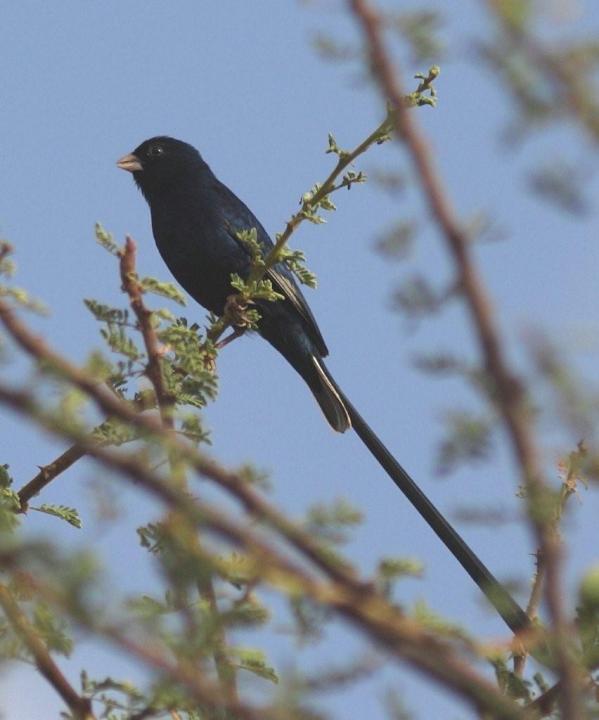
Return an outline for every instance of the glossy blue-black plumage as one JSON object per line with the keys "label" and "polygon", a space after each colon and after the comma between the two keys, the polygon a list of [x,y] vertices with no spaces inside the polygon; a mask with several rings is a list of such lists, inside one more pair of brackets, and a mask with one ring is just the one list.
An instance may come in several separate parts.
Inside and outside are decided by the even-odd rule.
{"label": "glossy blue-black plumage", "polygon": [[[167,137],[156,137],[142,143],[130,156],[130,169],[150,208],[153,232],[160,254],[177,280],[196,301],[219,316],[223,313],[227,297],[234,293],[230,283],[233,272],[245,278],[250,270],[250,257],[247,249],[237,236],[238,231],[256,228],[258,242],[266,254],[274,245],[263,227],[251,211],[232,191],[219,181],[196,149],[186,143]],[[280,263],[269,271],[268,276],[276,290],[285,295],[282,301],[257,303],[260,316],[259,331],[290,363],[307,382],[333,429],[343,432],[352,424],[337,387],[322,362],[328,351],[320,330],[291,272]]]}
{"label": "glossy blue-black plumage", "polygon": [[[191,296],[208,309],[220,315],[232,290],[230,283],[231,274],[247,275],[250,260],[246,247],[236,239],[236,231],[255,228],[265,254],[273,246],[268,234],[246,205],[218,180],[196,150],[186,143],[167,137],[157,137],[144,142],[131,154],[121,159],[117,165],[131,172],[150,206],[154,236],[161,255],[175,277]],[[514,633],[531,626],[528,616],[489,571],[391,454],[334,382],[321,360],[327,355],[326,345],[302,294],[288,270],[280,264],[268,274],[274,285],[284,296],[284,300],[260,305],[260,332],[291,364],[307,382],[332,427],[342,432],[352,425],[368,449],[485,594]]]}

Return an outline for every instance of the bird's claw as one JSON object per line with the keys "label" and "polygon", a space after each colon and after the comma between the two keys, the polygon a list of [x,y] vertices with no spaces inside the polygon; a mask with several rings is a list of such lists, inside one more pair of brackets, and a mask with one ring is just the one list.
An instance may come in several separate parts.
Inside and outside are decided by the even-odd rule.
{"label": "bird's claw", "polygon": [[224,310],[224,315],[235,329],[242,332],[251,325],[251,321],[248,317],[248,309],[253,303],[244,298],[238,294],[232,294],[227,297]]}

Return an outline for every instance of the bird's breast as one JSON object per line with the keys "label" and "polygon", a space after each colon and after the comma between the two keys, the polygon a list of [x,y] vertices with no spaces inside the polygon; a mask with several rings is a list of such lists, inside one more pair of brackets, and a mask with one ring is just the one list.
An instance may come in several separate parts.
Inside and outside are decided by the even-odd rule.
{"label": "bird's breast", "polygon": [[173,213],[164,208],[156,213],[152,208],[152,225],[154,237],[161,256],[178,283],[198,302],[209,310],[219,315],[223,313],[226,299],[233,291],[230,284],[231,273],[244,273],[247,266],[246,258],[238,256],[234,248],[230,248],[225,238],[221,237],[218,227],[211,217],[203,217],[198,213],[190,213],[188,208],[185,213]]}

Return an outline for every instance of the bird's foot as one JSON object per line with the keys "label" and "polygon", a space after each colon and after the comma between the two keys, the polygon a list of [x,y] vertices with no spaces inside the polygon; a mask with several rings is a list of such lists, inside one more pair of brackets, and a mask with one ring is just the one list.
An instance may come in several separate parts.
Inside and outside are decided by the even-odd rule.
{"label": "bird's foot", "polygon": [[235,327],[231,333],[216,344],[216,349],[220,350],[237,338],[243,335],[246,329],[242,327]]}
{"label": "bird's foot", "polygon": [[242,331],[252,326],[254,319],[255,310],[250,307],[254,303],[238,294],[232,294],[227,297],[224,310],[223,316],[234,328]]}

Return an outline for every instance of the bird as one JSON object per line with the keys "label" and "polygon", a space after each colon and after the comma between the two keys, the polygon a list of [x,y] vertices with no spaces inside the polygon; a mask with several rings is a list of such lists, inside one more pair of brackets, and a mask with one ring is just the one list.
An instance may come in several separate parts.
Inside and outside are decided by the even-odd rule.
{"label": "bird", "polygon": [[[186,142],[167,136],[156,136],[144,141],[135,150],[116,161],[119,168],[132,173],[134,181],[149,205],[153,235],[159,252],[173,276],[191,297],[214,314],[221,316],[235,291],[231,285],[232,273],[247,279],[252,263],[251,251],[238,234],[254,229],[260,249],[264,256],[273,248],[273,242],[262,225],[245,203],[218,179],[196,148]],[[371,453],[487,597],[514,633],[530,626],[529,618],[504,587],[492,574],[389,451],[336,383],[324,362],[328,349],[314,317],[291,271],[283,263],[277,263],[265,274],[282,298],[276,302],[256,300],[259,315],[258,331],[289,363],[307,384],[332,428],[341,433],[353,428]]]}

